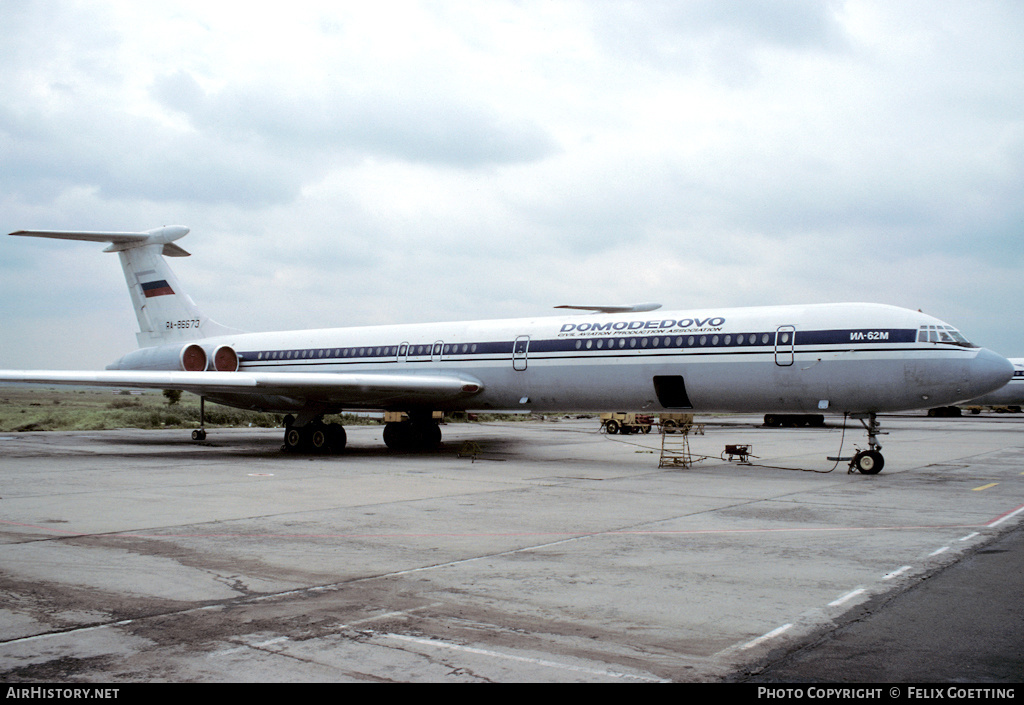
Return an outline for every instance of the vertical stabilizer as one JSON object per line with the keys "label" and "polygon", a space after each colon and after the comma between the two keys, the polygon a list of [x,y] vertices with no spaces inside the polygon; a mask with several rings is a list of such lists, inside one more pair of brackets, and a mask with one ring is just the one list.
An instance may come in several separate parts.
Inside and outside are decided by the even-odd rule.
{"label": "vertical stabilizer", "polygon": [[13,235],[112,243],[105,251],[118,253],[139,325],[137,336],[140,347],[156,346],[171,342],[194,340],[238,331],[221,325],[204,315],[186,293],[163,256],[190,256],[187,252],[172,242],[190,232],[188,228],[181,226],[168,226],[140,233],[124,232],[24,231],[14,231]]}

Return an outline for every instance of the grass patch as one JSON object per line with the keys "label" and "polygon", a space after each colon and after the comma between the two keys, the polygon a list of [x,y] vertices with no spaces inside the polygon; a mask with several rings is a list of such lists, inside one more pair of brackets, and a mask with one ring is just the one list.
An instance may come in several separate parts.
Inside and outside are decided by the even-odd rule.
{"label": "grass patch", "polygon": [[[198,395],[186,394],[176,404],[168,404],[168,400],[160,390],[133,392],[102,388],[0,385],[0,432],[100,430],[124,428],[154,429],[159,428],[197,428],[200,423],[200,403]],[[207,402],[205,409],[206,427],[253,427],[274,428],[283,426],[283,415],[236,409]],[[542,417],[526,414],[467,414],[462,411],[445,416],[445,422],[502,421],[524,421],[535,420]],[[348,425],[377,425],[383,422],[379,419],[351,414],[325,416],[324,421]],[[562,415],[553,414],[544,416],[547,420],[556,420]]]}
{"label": "grass patch", "polygon": [[[108,389],[63,387],[0,386],[0,432],[25,431],[96,430],[122,428],[198,428],[200,421],[199,397],[185,394],[180,402],[170,406],[160,391],[151,391],[126,393]],[[241,426],[276,427],[282,424],[282,415],[234,409],[210,403],[206,405],[206,426]]]}

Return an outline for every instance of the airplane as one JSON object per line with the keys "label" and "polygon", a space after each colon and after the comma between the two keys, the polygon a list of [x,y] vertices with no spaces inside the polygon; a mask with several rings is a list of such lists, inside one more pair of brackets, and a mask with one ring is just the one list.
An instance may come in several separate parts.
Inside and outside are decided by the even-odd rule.
{"label": "airplane", "polygon": [[[982,396],[1007,384],[1014,368],[1004,357],[970,343],[956,328],[923,313],[881,304],[857,303],[769,306],[657,312],[661,304],[563,305],[574,313],[532,318],[372,326],[255,333],[238,331],[213,321],[188,296],[164,258],[190,255],[174,242],[190,232],[185,226],[167,226],[141,232],[16,231],[9,235],[101,242],[119,256],[139,325],[137,348],[99,372],[0,370],[0,381],[183,390],[222,405],[285,414],[284,449],[321,452],[342,451],[347,440],[343,426],[322,421],[325,415],[354,410],[402,411],[408,419],[384,425],[384,440],[389,449],[423,449],[441,442],[441,430],[433,418],[434,411],[665,411],[759,413],[830,413],[858,419],[868,433],[868,448],[850,457],[850,470],[874,475],[884,467],[877,414],[951,404]],[[202,420],[192,439],[206,438]]]}

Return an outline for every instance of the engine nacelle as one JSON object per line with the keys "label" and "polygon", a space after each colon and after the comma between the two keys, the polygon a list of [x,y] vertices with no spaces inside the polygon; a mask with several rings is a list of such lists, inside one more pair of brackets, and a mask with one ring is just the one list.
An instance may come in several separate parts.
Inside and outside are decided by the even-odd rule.
{"label": "engine nacelle", "polygon": [[195,372],[206,371],[209,366],[209,356],[203,347],[194,343],[184,345],[178,344],[144,348],[128,353],[115,363],[106,368],[113,370],[187,371]]}
{"label": "engine nacelle", "polygon": [[208,364],[208,360],[206,352],[202,347],[196,344],[191,344],[181,349],[180,356],[180,369],[184,371],[206,371]]}
{"label": "engine nacelle", "polygon": [[231,347],[226,345],[221,345],[215,351],[213,357],[213,369],[222,372],[233,372],[238,370],[239,366],[239,359],[235,350]]}
{"label": "engine nacelle", "polygon": [[240,368],[240,359],[237,353],[231,346],[221,345],[216,348],[211,356],[204,347],[196,343],[191,343],[186,345],[169,345],[145,348],[130,353],[106,368],[113,370],[139,370],[200,372],[210,370],[225,372],[234,372]]}

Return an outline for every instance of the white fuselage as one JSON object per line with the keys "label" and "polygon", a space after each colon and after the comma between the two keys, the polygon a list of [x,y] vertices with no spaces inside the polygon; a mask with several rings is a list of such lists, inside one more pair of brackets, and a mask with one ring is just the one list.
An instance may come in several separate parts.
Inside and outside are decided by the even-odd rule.
{"label": "white fuselage", "polygon": [[[381,326],[225,335],[195,341],[211,354],[219,346],[230,346],[239,356],[238,374],[272,372],[446,374],[480,382],[478,393],[430,405],[439,410],[604,411],[650,411],[686,409],[702,412],[866,413],[936,407],[975,398],[1005,383],[1009,375],[1005,358],[948,337],[935,341],[934,330],[954,330],[935,318],[906,309],[874,304],[822,304],[816,305],[578,315],[521,319]],[[233,393],[207,393],[209,399],[233,406],[279,412],[300,411],[312,403],[303,395]],[[121,370],[168,369],[163,347],[132,352],[107,369]],[[325,411],[360,408],[408,409],[414,403],[397,395],[393,402],[318,404]]]}

